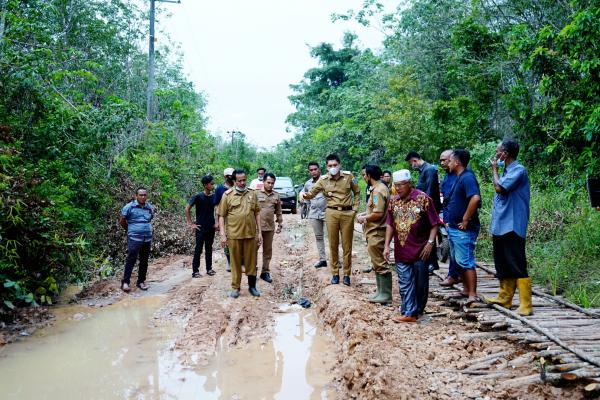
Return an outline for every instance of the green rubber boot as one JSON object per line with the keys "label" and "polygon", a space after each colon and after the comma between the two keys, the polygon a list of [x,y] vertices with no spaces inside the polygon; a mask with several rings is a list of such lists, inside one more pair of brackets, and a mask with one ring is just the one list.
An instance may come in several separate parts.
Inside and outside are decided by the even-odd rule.
{"label": "green rubber boot", "polygon": [[370,302],[383,304],[388,303],[392,301],[392,273],[390,272],[385,274],[377,274],[379,278],[380,286],[380,291],[378,296],[374,298],[369,300]]}
{"label": "green rubber boot", "polygon": [[377,289],[375,293],[370,294],[368,297],[369,301],[370,301],[378,296],[379,296],[380,292],[381,282],[380,278],[380,274],[376,273],[375,273]]}

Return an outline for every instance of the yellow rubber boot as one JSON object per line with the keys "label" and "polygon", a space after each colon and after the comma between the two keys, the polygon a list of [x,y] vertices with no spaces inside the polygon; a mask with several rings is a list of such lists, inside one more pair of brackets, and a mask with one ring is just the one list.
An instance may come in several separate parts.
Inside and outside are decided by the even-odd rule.
{"label": "yellow rubber boot", "polygon": [[520,304],[517,310],[517,313],[522,316],[526,316],[531,315],[533,311],[532,304],[532,285],[531,278],[521,278],[517,280],[517,285],[519,292],[519,296]]}
{"label": "yellow rubber boot", "polygon": [[496,298],[485,298],[486,302],[499,305],[505,308],[510,309],[517,284],[517,279],[501,279],[500,282],[500,290]]}

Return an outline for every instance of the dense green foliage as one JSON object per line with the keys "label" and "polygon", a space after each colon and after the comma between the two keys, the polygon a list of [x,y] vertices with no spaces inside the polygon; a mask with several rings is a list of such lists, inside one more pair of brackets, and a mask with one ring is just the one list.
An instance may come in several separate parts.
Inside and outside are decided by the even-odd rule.
{"label": "dense green foliage", "polygon": [[108,253],[106,233],[120,208],[135,186],[146,185],[151,191],[151,201],[164,210],[176,208],[179,215],[184,197],[196,190],[197,177],[209,169],[221,170],[226,161],[213,156],[217,147],[227,153],[227,147],[205,131],[204,99],[184,77],[178,56],[170,53],[168,44],[157,47],[156,62],[158,115],[154,124],[145,121],[147,55],[139,45],[145,43],[147,24],[144,14],[129,2],[120,0],[1,0],[0,19],[0,313],[22,304],[50,303],[62,284],[71,281],[84,281],[94,276]]}
{"label": "dense green foliage", "polygon": [[[419,151],[427,161],[435,161],[443,149],[462,147],[470,149],[473,157],[471,166],[478,174],[485,192],[483,214],[489,217],[492,199],[488,158],[493,157],[495,145],[504,137],[514,137],[521,143],[520,159],[529,168],[533,184],[532,214],[528,248],[534,277],[555,291],[566,290],[572,298],[584,304],[600,305],[600,239],[599,214],[588,209],[584,184],[586,176],[600,176],[599,152],[600,114],[600,53],[597,48],[600,38],[600,5],[593,1],[510,0],[506,1],[412,0],[387,15],[375,0],[366,0],[362,10],[336,16],[342,19],[354,19],[366,25],[375,22],[386,30],[387,36],[380,54],[358,48],[354,35],[346,34],[339,50],[327,42],[315,47],[310,51],[320,65],[306,72],[302,81],[292,87],[295,93],[289,98],[297,109],[287,120],[296,130],[296,136],[278,146],[274,152],[281,155],[270,168],[290,172],[294,178],[306,177],[306,163],[313,159],[322,161],[327,153],[338,152],[345,168],[357,172],[363,163],[376,163],[388,169],[407,167],[404,157],[410,149]],[[480,256],[490,259],[488,234],[483,232],[480,243]]]}

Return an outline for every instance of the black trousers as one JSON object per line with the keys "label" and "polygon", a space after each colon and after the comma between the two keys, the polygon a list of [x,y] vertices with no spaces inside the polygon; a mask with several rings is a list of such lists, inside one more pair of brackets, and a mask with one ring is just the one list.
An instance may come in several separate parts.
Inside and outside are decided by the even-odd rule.
{"label": "black trousers", "polygon": [[525,251],[525,239],[521,237],[514,232],[512,232],[499,236],[493,236],[493,252],[496,271],[496,275],[498,279],[516,279],[528,277],[526,256]]}
{"label": "black trousers", "polygon": [[151,246],[151,242],[133,241],[135,240],[128,239],[128,253],[126,258],[124,275],[122,283],[130,284],[130,280],[133,269],[139,256],[139,262],[137,284],[145,282],[146,278],[149,257]]}
{"label": "black trousers", "polygon": [[205,249],[205,253],[206,269],[208,272],[212,267],[212,247],[214,242],[215,234],[215,230],[205,231],[196,230],[195,237],[195,244],[194,255],[192,263],[193,273],[199,272],[200,258],[202,251],[203,245]]}

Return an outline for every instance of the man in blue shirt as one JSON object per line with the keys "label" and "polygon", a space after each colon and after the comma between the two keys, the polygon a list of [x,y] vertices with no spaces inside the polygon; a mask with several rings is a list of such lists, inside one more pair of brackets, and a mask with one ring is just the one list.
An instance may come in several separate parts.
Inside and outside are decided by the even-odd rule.
{"label": "man in blue shirt", "polygon": [[[445,222],[448,218],[447,206],[451,191],[456,181],[457,176],[450,172],[448,165],[450,158],[452,154],[452,150],[445,150],[440,155],[440,164],[446,173],[440,184],[440,191],[444,200],[442,206],[441,216]],[[457,283],[461,282],[459,269],[455,261],[450,256],[448,263],[449,264],[448,275],[440,284],[442,286],[451,286]]]}
{"label": "man in blue shirt", "polygon": [[145,284],[148,262],[153,235],[151,223],[154,215],[154,210],[150,203],[147,202],[147,192],[145,188],[139,187],[136,191],[135,199],[127,204],[122,208],[119,223],[127,232],[128,252],[125,264],[124,276],[122,282],[122,290],[126,292],[130,292],[130,278],[136,261],[139,256],[139,264],[137,282],[136,286],[142,290],[147,290],[148,286]]}
{"label": "man in blue shirt", "polygon": [[[192,263],[192,278],[198,278],[201,276],[199,272],[200,260],[203,247],[205,247],[205,258],[207,274],[212,276],[216,273],[212,267],[212,248],[214,241],[216,228],[215,211],[213,196],[214,181],[212,175],[205,175],[201,180],[203,187],[203,191],[196,194],[189,201],[185,209],[185,213],[188,226],[195,232],[195,244],[194,255]],[[194,224],[192,221],[190,211],[192,207],[196,207],[196,220]]]}
{"label": "man in blue shirt", "polygon": [[[491,231],[493,238],[493,249],[496,274],[500,282],[500,291],[497,297],[486,299],[490,302],[507,308],[511,307],[514,294],[517,286],[519,290],[520,304],[517,312],[521,315],[526,316],[532,314],[531,290],[531,279],[528,275],[525,248],[526,234],[530,211],[530,189],[527,171],[516,159],[519,152],[519,144],[514,140],[508,139],[497,145],[495,158],[491,160],[495,192],[492,214]],[[504,167],[503,175],[499,176],[499,167]]]}
{"label": "man in blue shirt", "polygon": [[450,171],[456,175],[457,179],[451,191],[447,207],[448,217],[447,221],[451,254],[450,255],[461,269],[461,274],[463,281],[463,296],[467,297],[466,305],[478,300],[476,292],[477,286],[477,279],[475,257],[475,247],[480,228],[480,223],[478,215],[478,210],[481,201],[479,185],[475,176],[472,171],[467,169],[471,154],[465,149],[455,149],[452,154],[448,166]]}

